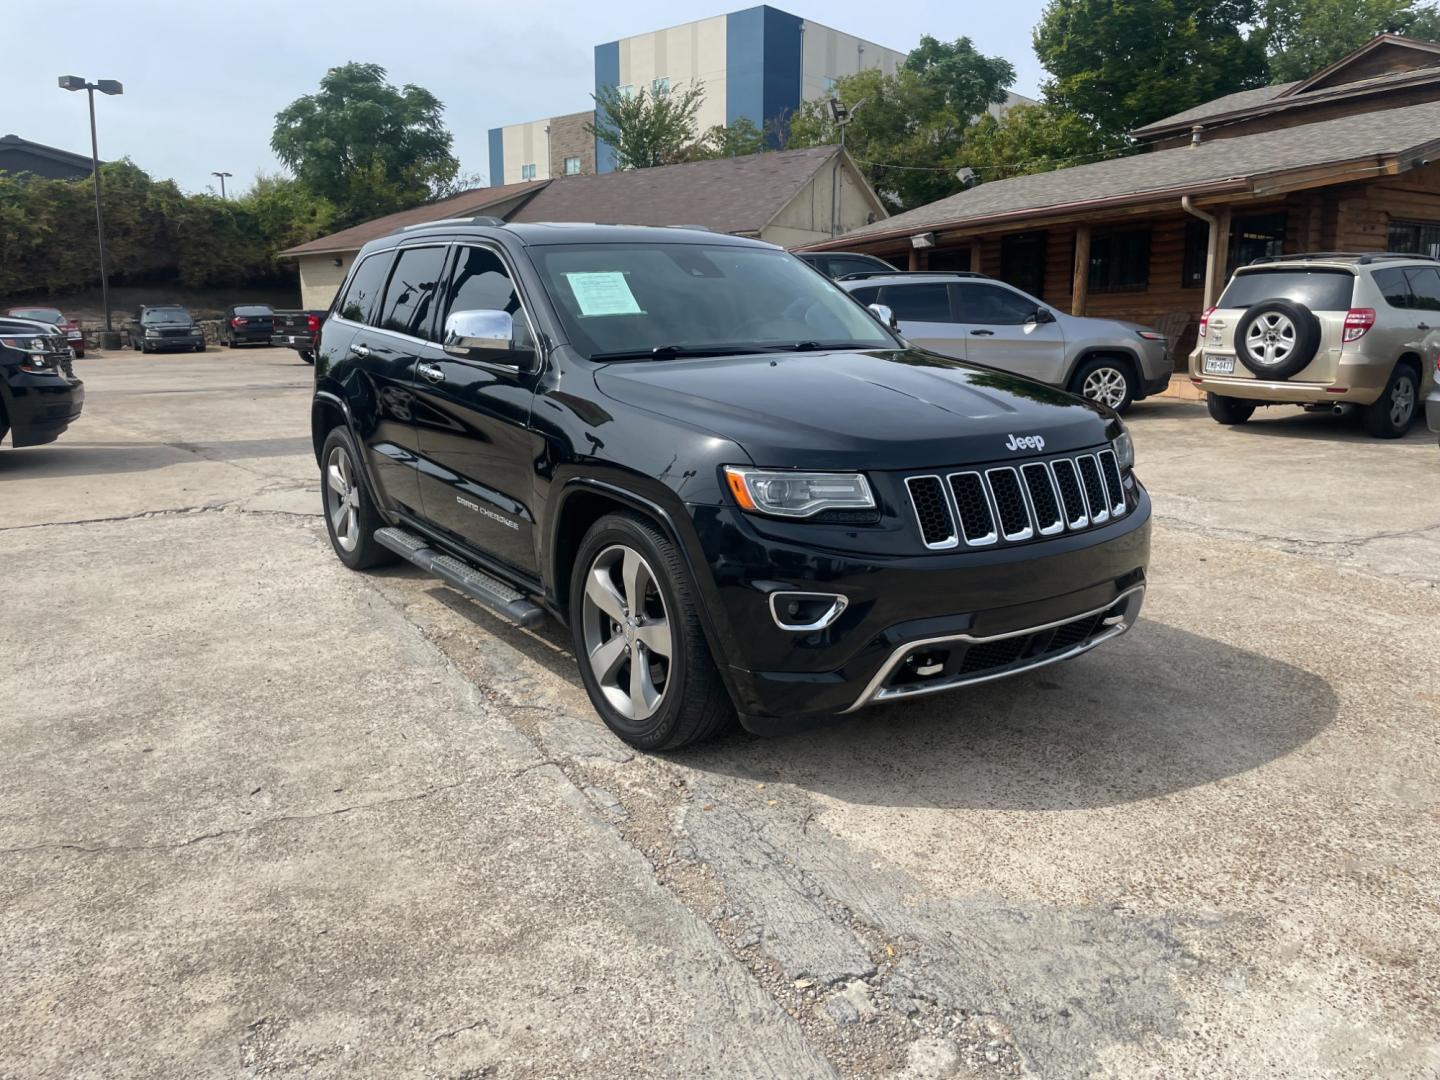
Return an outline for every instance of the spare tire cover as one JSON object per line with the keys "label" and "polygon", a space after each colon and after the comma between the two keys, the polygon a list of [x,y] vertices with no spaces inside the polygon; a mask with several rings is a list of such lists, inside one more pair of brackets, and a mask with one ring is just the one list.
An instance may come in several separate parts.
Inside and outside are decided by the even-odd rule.
{"label": "spare tire cover", "polygon": [[1321,335],[1319,320],[1305,305],[1284,298],[1276,298],[1259,302],[1248,308],[1237,324],[1234,339],[1237,355],[1243,364],[1260,379],[1287,380],[1308,366],[1318,351]]}

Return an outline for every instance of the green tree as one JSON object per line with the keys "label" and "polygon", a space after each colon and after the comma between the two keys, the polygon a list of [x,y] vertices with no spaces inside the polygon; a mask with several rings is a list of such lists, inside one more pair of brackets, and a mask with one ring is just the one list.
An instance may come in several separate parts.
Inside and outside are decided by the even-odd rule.
{"label": "green tree", "polygon": [[990,115],[984,116],[965,133],[963,144],[955,159],[956,167],[972,168],[981,182],[1046,171],[1097,160],[1131,150],[1128,140],[1101,131],[1093,122],[1078,114],[1047,103],[1033,105],[1018,105],[1006,111],[998,120]]}
{"label": "green tree", "polygon": [[1380,33],[1398,33],[1430,40],[1440,37],[1440,14],[1434,5],[1413,0],[1265,0],[1262,18],[1272,81],[1291,81],[1306,78]]}
{"label": "green tree", "polygon": [[326,71],[317,94],[303,95],[277,114],[271,145],[278,158],[312,191],[338,208],[338,225],[348,224],[414,206],[430,199],[455,176],[460,165],[451,152],[452,137],[442,122],[443,104],[427,90],[411,84],[398,88],[387,82],[385,69],[377,64],[352,62]]}
{"label": "green tree", "polygon": [[704,87],[697,84],[686,87],[647,92],[643,87],[629,94],[622,93],[617,87],[605,86],[592,96],[596,106],[594,123],[586,123],[585,130],[614,149],[617,167],[624,169],[656,167],[684,160],[688,148],[696,142],[696,117],[704,98]]}
{"label": "green tree", "polygon": [[1035,51],[1050,77],[1044,88],[1047,103],[1082,115],[1108,136],[1126,132],[1225,94],[1265,84],[1268,80],[1263,32],[1245,30],[1256,22],[1258,0],[1049,0],[1033,35]]}
{"label": "green tree", "polygon": [[685,160],[700,160],[749,155],[763,152],[766,148],[765,135],[749,118],[741,117],[729,125],[713,125],[693,144],[685,150],[683,155]]}
{"label": "green tree", "polygon": [[967,119],[982,114],[989,105],[1004,103],[1008,90],[1016,78],[1013,64],[1001,57],[987,57],[978,51],[969,38],[963,37],[951,42],[943,42],[928,34],[922,35],[916,48],[908,54],[904,67],[920,76],[921,80],[940,95],[944,106],[953,114]]}

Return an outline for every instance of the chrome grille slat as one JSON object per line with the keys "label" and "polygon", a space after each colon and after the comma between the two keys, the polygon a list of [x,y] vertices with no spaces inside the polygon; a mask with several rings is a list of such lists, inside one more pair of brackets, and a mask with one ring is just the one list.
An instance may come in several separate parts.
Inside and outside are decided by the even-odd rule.
{"label": "chrome grille slat", "polygon": [[1030,538],[1034,533],[1029,507],[1017,472],[1013,467],[1006,466],[987,470],[986,479],[999,528],[1007,541],[1019,542]]}
{"label": "chrome grille slat", "polygon": [[1067,458],[1054,460],[1050,464],[1050,468],[1060,494],[1062,507],[1064,511],[1067,527],[1072,531],[1087,528],[1090,522],[1077,470],[1073,461]]}
{"label": "chrome grille slat", "polygon": [[1097,460],[1093,454],[1078,455],[1075,460],[1082,482],[1082,487],[1089,510],[1089,514],[1092,524],[1099,525],[1109,520],[1111,516]]}
{"label": "chrome grille slat", "polygon": [[960,520],[960,530],[967,546],[975,547],[992,545],[998,541],[997,513],[992,497],[982,476],[977,472],[951,473],[948,478],[951,496]]}
{"label": "chrome grille slat", "polygon": [[1025,481],[1026,491],[1039,534],[1043,536],[1053,535],[1064,530],[1065,523],[1060,506],[1059,494],[1049,470],[1043,462],[1032,462],[1022,466],[1020,471]]}
{"label": "chrome grille slat", "polygon": [[1115,452],[1109,449],[1100,452],[1098,456],[1102,475],[1109,498],[1112,515],[1116,517],[1122,516],[1127,511],[1122,480]]}
{"label": "chrome grille slat", "polygon": [[955,526],[955,519],[944,484],[937,475],[925,475],[907,478],[905,482],[920,531],[923,543],[931,550],[947,550],[958,546],[959,538]]}

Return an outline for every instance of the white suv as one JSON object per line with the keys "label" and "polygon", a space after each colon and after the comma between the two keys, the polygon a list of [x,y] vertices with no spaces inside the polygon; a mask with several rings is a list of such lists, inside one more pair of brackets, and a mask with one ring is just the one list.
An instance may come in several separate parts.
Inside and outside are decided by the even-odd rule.
{"label": "white suv", "polygon": [[1192,381],[1206,392],[1210,415],[1221,424],[1243,423],[1260,405],[1297,404],[1310,408],[1336,408],[1343,402],[1360,406],[1367,431],[1375,437],[1397,438],[1409,428],[1425,391],[1433,384],[1440,347],[1440,261],[1419,255],[1323,253],[1266,258],[1238,269],[1216,305],[1204,314],[1190,368]]}

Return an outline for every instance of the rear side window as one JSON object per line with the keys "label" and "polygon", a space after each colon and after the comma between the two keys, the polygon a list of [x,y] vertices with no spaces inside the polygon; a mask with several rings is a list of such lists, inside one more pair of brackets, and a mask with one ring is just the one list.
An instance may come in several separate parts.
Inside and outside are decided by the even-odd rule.
{"label": "rear side window", "polygon": [[894,269],[877,259],[862,258],[854,256],[830,256],[829,261],[829,275],[834,278],[840,278],[850,274],[883,271]]}
{"label": "rear side window", "polygon": [[436,246],[409,248],[401,251],[388,285],[377,325],[382,329],[417,337],[430,338],[435,304],[443,272],[446,248]]}
{"label": "rear side window", "polygon": [[1351,307],[1354,275],[1348,271],[1324,269],[1277,269],[1253,271],[1237,274],[1220,298],[1217,306],[1224,309],[1243,309],[1265,300],[1283,298],[1302,304],[1314,311],[1347,311]]}
{"label": "rear side window", "polygon": [[898,320],[921,322],[952,322],[947,285],[943,284],[916,284],[914,285],[886,286],[882,292],[882,303],[888,305]]}
{"label": "rear side window", "polygon": [[1412,296],[1411,305],[1418,309],[1435,311],[1440,310],[1440,269],[1419,267],[1409,268],[1404,271],[1409,283]]}
{"label": "rear side window", "polygon": [[1389,306],[1393,308],[1408,308],[1412,306],[1411,292],[1405,270],[1398,268],[1376,270],[1372,275],[1376,286]]}
{"label": "rear side window", "polygon": [[358,323],[366,323],[376,305],[376,300],[383,287],[391,262],[391,254],[387,252],[370,256],[357,267],[344,294],[336,309],[340,317]]}

